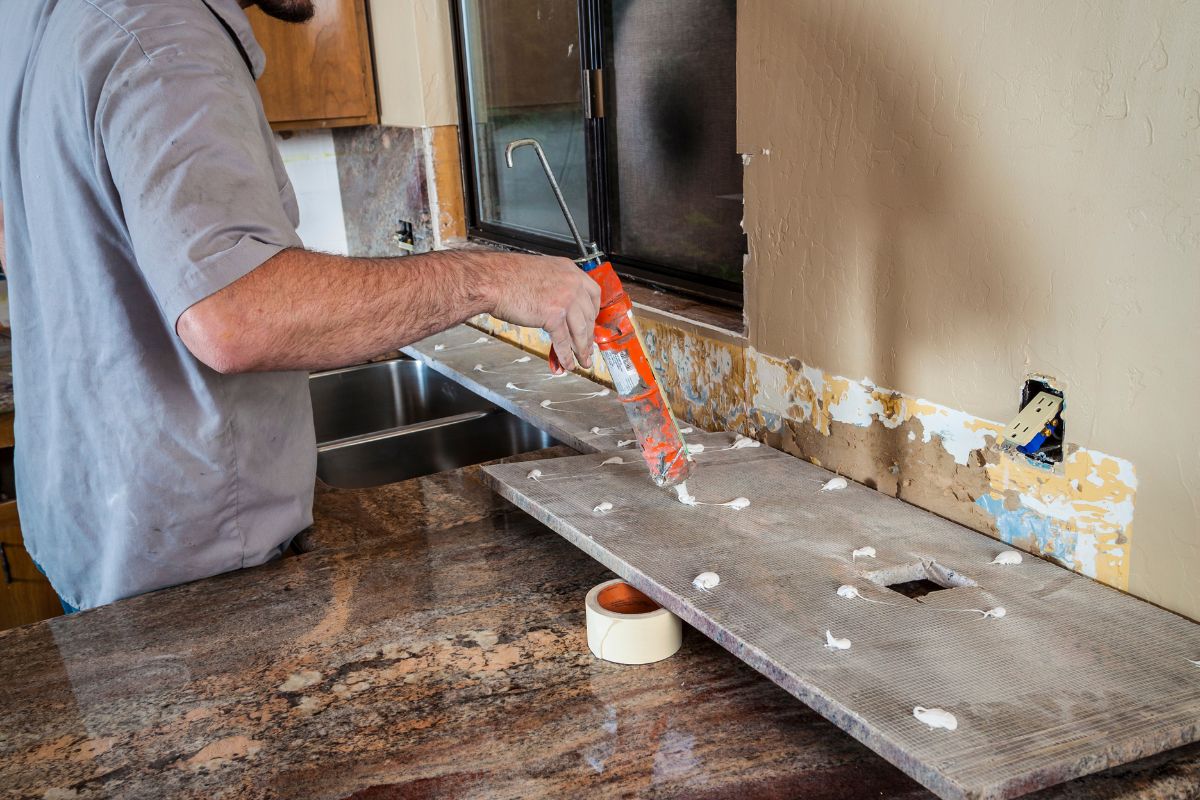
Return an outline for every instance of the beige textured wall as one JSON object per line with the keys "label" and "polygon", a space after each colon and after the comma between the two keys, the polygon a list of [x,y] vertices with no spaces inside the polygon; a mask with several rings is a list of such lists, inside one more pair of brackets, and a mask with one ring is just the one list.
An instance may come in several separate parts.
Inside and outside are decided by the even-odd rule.
{"label": "beige textured wall", "polygon": [[369,0],[373,44],[382,124],[409,127],[427,127],[457,124],[456,85],[449,5],[445,0]]}
{"label": "beige textured wall", "polygon": [[1200,619],[1200,255],[1200,3],[1164,0],[1121,2],[982,0],[740,0],[738,24],[739,149],[752,155],[746,168],[747,306],[751,344],[760,352],[871,381],[987,419],[1006,421],[1014,414],[1026,372],[1049,372],[1067,386],[1069,440],[1132,461],[1138,477],[1129,588],[1135,594]]}

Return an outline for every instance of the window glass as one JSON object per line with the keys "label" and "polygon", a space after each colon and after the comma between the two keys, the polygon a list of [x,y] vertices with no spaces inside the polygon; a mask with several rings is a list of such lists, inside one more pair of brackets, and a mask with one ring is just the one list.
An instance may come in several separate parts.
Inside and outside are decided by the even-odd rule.
{"label": "window glass", "polygon": [[576,0],[460,0],[467,97],[470,112],[469,131],[474,156],[477,221],[571,241],[569,231],[534,152],[526,147],[514,152],[514,169],[505,167],[504,150],[509,141],[521,138],[537,138],[544,150],[582,235],[589,239],[587,164],[582,97],[578,7]]}
{"label": "window glass", "polygon": [[611,0],[606,74],[609,96],[607,113],[612,253],[722,281],[741,283],[745,240],[741,229],[743,167],[736,146],[736,0]]}

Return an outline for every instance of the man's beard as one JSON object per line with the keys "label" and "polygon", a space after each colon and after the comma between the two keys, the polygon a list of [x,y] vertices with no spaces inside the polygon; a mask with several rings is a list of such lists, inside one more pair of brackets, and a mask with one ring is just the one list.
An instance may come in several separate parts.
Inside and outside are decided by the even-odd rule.
{"label": "man's beard", "polygon": [[315,12],[313,0],[254,0],[254,5],[258,6],[266,15],[290,23],[301,23],[309,21],[313,16]]}

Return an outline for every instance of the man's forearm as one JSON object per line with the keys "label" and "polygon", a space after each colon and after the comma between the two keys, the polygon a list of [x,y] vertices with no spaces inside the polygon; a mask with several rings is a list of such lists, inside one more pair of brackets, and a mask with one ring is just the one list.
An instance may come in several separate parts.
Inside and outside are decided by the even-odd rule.
{"label": "man's forearm", "polygon": [[354,259],[300,250],[285,250],[231,285],[191,307],[180,317],[177,330],[187,347],[204,362],[221,372],[330,368],[358,362],[445,329],[476,314],[491,311],[495,301],[486,289],[498,276],[486,272],[502,268],[504,254],[468,251],[439,252],[391,259]]}

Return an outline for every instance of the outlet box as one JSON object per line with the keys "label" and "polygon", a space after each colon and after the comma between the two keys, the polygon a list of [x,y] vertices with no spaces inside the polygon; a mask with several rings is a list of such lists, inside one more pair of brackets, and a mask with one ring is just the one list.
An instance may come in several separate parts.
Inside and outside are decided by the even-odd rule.
{"label": "outlet box", "polygon": [[1062,462],[1065,425],[1062,415],[1065,404],[1064,393],[1044,380],[1031,379],[1026,381],[1022,391],[1022,404],[1018,415],[1009,423],[1004,432],[1004,441],[1025,455],[1045,463],[1058,463]]}

